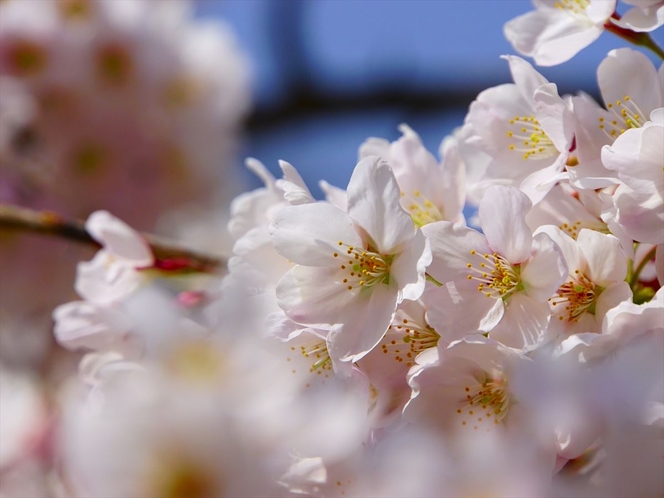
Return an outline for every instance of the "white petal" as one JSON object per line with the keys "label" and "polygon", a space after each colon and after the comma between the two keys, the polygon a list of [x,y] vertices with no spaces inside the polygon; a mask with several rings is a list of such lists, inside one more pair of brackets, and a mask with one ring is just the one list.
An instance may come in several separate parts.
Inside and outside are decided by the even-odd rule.
{"label": "white petal", "polygon": [[653,6],[647,9],[637,8],[631,9],[624,14],[620,20],[616,20],[612,19],[612,22],[617,25],[638,32],[650,32],[664,25],[664,4],[657,6]]}
{"label": "white petal", "polygon": [[593,230],[584,229],[579,232],[577,241],[581,249],[588,264],[589,277],[594,283],[605,287],[611,283],[618,282],[625,279],[627,272],[627,258],[620,247],[620,242],[615,236],[600,233]]}
{"label": "white petal", "polygon": [[264,184],[268,189],[273,190],[275,186],[275,178],[264,165],[262,162],[254,158],[249,157],[245,161],[245,166],[263,181]]}
{"label": "white petal", "polygon": [[331,204],[335,206],[344,211],[347,211],[347,194],[345,190],[338,187],[334,186],[323,180],[322,179],[319,183],[320,188],[326,196],[326,200]]}
{"label": "white petal", "polygon": [[639,192],[648,193],[654,189],[663,194],[664,190],[664,173],[662,169],[664,154],[664,127],[655,125],[642,128],[626,130],[611,146],[603,147],[601,153],[602,161],[606,167],[617,172],[621,180],[631,188]]}
{"label": "white petal", "polygon": [[[612,50],[599,66],[597,72],[598,82],[605,104],[616,106],[617,101],[624,102],[624,97],[629,96],[645,115],[640,117],[645,121],[652,110],[663,106],[662,93],[656,68],[645,54],[629,48]],[[620,108],[615,109],[620,112]]]}
{"label": "white petal", "polygon": [[116,258],[126,260],[131,263],[134,267],[143,267],[153,265],[154,258],[150,247],[140,234],[123,222],[106,211],[96,211],[90,215],[86,222],[85,227],[89,234],[103,246],[107,252],[113,254]]}
{"label": "white petal", "polygon": [[510,297],[505,312],[501,321],[489,334],[491,338],[498,341],[507,346],[518,349],[530,350],[537,346],[547,327],[550,316],[549,304],[537,302],[523,293],[519,292]]}
{"label": "white petal", "polygon": [[[273,244],[278,253],[298,264],[313,266],[337,266],[337,259],[334,254],[341,254],[346,251],[347,246],[363,247],[363,242],[355,230],[353,223],[349,216],[339,209],[329,204],[321,202],[296,206],[288,206],[278,210],[270,227]],[[344,245],[339,247],[339,241]]]}
{"label": "white petal", "polygon": [[70,350],[86,349],[101,352],[114,351],[133,358],[138,358],[143,350],[139,340],[131,333],[131,324],[125,315],[107,306],[100,306],[90,302],[78,301],[58,306],[52,314],[55,321],[54,334],[59,344]]}
{"label": "white petal", "polygon": [[546,302],[567,278],[568,271],[564,258],[560,250],[553,240],[545,233],[538,233],[533,239],[533,250],[532,257],[525,263],[521,273],[521,277],[527,294],[536,301],[541,302]]}
{"label": "white petal", "polygon": [[378,156],[386,160],[389,159],[390,152],[390,142],[384,139],[372,137],[366,140],[360,147],[358,153],[358,161],[373,156]]}
{"label": "white petal", "polygon": [[422,299],[427,307],[427,321],[441,336],[444,341],[448,343],[478,332],[487,332],[493,329],[503,316],[504,308],[502,299],[489,298],[477,290],[477,284],[472,281],[464,280],[454,282],[450,282],[441,287],[429,290],[424,293]]}
{"label": "white petal", "polygon": [[505,24],[504,31],[506,37],[518,52],[533,57],[538,65],[545,66],[557,65],[571,59],[574,55],[587,46],[600,36],[603,30],[583,20],[577,20],[566,13],[552,9],[534,11],[518,17]]}
{"label": "white petal", "polygon": [[371,239],[375,249],[382,254],[394,254],[400,251],[402,246],[411,240],[415,233],[414,225],[410,216],[400,207],[400,190],[391,168],[373,155],[359,162],[354,171],[348,186],[348,214],[367,234]]}
{"label": "white petal", "polygon": [[427,266],[431,263],[432,257],[428,241],[420,230],[417,230],[416,234],[412,241],[406,246],[405,250],[396,257],[393,262],[390,269],[390,276],[396,280],[396,285],[400,288],[399,302],[403,300],[416,300],[422,295],[425,285],[425,271]]}
{"label": "white petal", "polygon": [[660,244],[664,242],[664,200],[660,194],[656,192],[650,195],[634,191],[625,185],[621,185],[614,194],[613,198],[617,211],[616,220],[628,236],[637,241],[655,244]]}
{"label": "white petal", "polygon": [[546,233],[558,247],[560,249],[569,272],[573,272],[578,269],[585,272],[585,259],[581,251],[577,242],[571,237],[565,233],[560,228],[550,225],[538,228],[537,233]]}
{"label": "white petal", "polygon": [[485,236],[473,229],[446,221],[442,221],[426,225],[421,230],[428,239],[433,257],[427,271],[431,276],[441,283],[445,283],[453,280],[466,278],[468,271],[467,265],[470,261],[472,250],[480,254],[492,253],[487,243]]}
{"label": "white petal", "polygon": [[146,278],[132,266],[123,261],[115,260],[113,255],[104,250],[100,250],[91,261],[78,263],[75,289],[78,294],[87,300],[97,303],[108,303],[121,300],[136,291]]}
{"label": "white petal", "polygon": [[597,299],[595,310],[595,316],[600,326],[598,332],[601,332],[601,325],[607,312],[624,302],[631,302],[633,294],[628,282],[622,281],[610,285],[603,291]]}
{"label": "white petal", "polygon": [[508,125],[510,120],[516,117],[529,116],[534,112],[533,106],[524,98],[516,85],[512,84],[504,84],[482,91],[471,105],[465,122],[471,125],[473,133],[480,139],[478,145],[485,153],[495,156],[508,148],[509,143],[507,137],[507,133],[510,129]]}
{"label": "white petal", "polygon": [[328,338],[328,347],[330,355],[343,361],[356,361],[363,357],[378,344],[386,332],[396,309],[397,293],[393,286],[381,285],[375,285],[370,292],[359,295],[357,300],[352,304],[353,312],[347,314],[338,326],[331,328]]}
{"label": "white petal", "polygon": [[279,305],[290,319],[298,323],[314,325],[323,324],[335,324],[344,320],[346,315],[351,313],[349,304],[355,299],[355,293],[348,290],[345,284],[338,280],[338,268],[307,267],[298,265],[287,272],[278,283],[276,293]]}
{"label": "white petal", "polygon": [[559,152],[568,152],[572,144],[574,136],[574,120],[572,112],[569,107],[558,94],[557,87],[554,83],[549,83],[537,89],[534,93],[536,116],[546,134],[551,140]]}
{"label": "white petal", "polygon": [[557,183],[568,180],[569,175],[563,170],[568,157],[568,153],[561,153],[552,164],[536,170],[525,178],[521,184],[520,189],[531,201],[534,205],[540,202]]}
{"label": "white petal", "polygon": [[315,200],[301,177],[295,168],[288,162],[280,160],[279,163],[284,175],[284,180],[277,180],[276,185],[284,191],[284,198],[292,205],[311,203],[315,202]]}
{"label": "white petal", "polygon": [[549,83],[547,79],[534,69],[530,63],[519,57],[515,56],[501,56],[508,61],[513,80],[520,92],[522,96],[530,105],[534,107],[535,103],[534,97],[536,92],[541,86]]}
{"label": "white petal", "polygon": [[532,243],[532,232],[525,222],[525,216],[532,206],[528,197],[516,188],[499,186],[493,186],[486,191],[479,208],[480,223],[490,248],[504,257],[512,264],[520,263],[526,260],[530,255]]}

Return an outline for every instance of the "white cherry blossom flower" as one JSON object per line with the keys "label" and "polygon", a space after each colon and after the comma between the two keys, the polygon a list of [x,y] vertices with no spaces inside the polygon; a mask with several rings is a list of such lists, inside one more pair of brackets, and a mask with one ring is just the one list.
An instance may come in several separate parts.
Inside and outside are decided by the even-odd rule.
{"label": "white cherry blossom flower", "polygon": [[515,84],[505,84],[483,91],[471,105],[466,120],[474,134],[464,139],[490,156],[492,160],[486,169],[481,182],[515,186],[526,192],[534,203],[539,202],[558,180],[565,177],[564,171],[573,145],[574,133],[574,120],[570,107],[558,96],[556,84],[551,84],[528,63],[519,57],[506,55]]}
{"label": "white cherry blossom flower", "polygon": [[601,218],[601,201],[594,191],[586,191],[576,190],[562,182],[552,188],[542,201],[536,205],[526,214],[526,223],[534,231],[545,225],[555,225],[575,240],[582,229],[590,229],[604,233],[608,231],[607,225]]}
{"label": "white cherry blossom flower", "polygon": [[553,66],[567,61],[598,38],[604,30],[604,25],[615,11],[616,0],[533,0],[536,10],[517,17],[504,25],[504,33],[517,52],[534,58],[536,64],[543,66]]}
{"label": "white cherry blossom flower", "polygon": [[91,214],[86,223],[86,229],[103,247],[90,262],[79,263],[77,271],[77,278],[75,287],[79,295],[87,299],[100,303],[107,303],[119,300],[133,293],[145,280],[145,276],[140,273],[138,269],[152,266],[155,259],[149,246],[143,237],[123,222],[105,211],[99,211]]}
{"label": "white cherry blossom flower", "polygon": [[590,97],[583,95],[572,98],[574,112],[577,122],[575,155],[579,164],[568,168],[572,182],[582,188],[593,189],[601,188],[618,183],[616,172],[605,165],[600,157],[602,147],[611,144],[627,130],[642,127],[654,110],[664,105],[663,73],[658,74],[657,70],[647,56],[628,47],[611,51],[598,67],[597,74],[598,83],[606,109],[601,108]]}
{"label": "white cherry blossom flower", "polygon": [[601,333],[586,333],[573,335],[564,340],[556,350],[555,355],[574,357],[580,363],[591,363],[601,361],[610,356],[625,345],[644,337],[656,336],[660,338],[664,330],[661,319],[664,307],[664,290],[660,289],[650,301],[639,306],[629,301],[625,301],[607,312],[602,323]]}
{"label": "white cherry blossom flower", "polygon": [[127,358],[139,358],[144,348],[133,332],[133,323],[119,308],[109,304],[101,304],[85,301],[75,301],[58,306],[53,312],[55,338],[61,346],[71,350],[86,349],[100,352],[115,351]]}
{"label": "white cherry blossom flower", "polygon": [[[453,282],[458,314],[465,316],[466,333],[483,331],[506,345],[517,348],[529,348],[538,343],[548,324],[550,313],[547,300],[563,282],[568,272],[562,254],[552,239],[544,233],[534,235],[525,222],[525,215],[532,206],[525,194],[512,187],[494,186],[487,190],[479,208],[479,216],[483,233],[448,222],[439,222],[422,228],[430,242],[434,259],[427,272],[440,283]],[[455,320],[457,327],[462,323]]]}
{"label": "white cherry blossom flower", "polygon": [[566,337],[572,333],[600,333],[604,317],[608,311],[625,301],[631,300],[632,294],[629,284],[624,281],[627,274],[627,258],[621,249],[619,240],[613,236],[586,229],[580,230],[576,242],[556,227],[549,226],[539,229],[550,236],[563,253],[569,272],[568,278],[549,300],[553,315],[546,335]]}
{"label": "white cherry blossom flower", "polygon": [[375,154],[382,157],[391,165],[401,191],[401,205],[411,216],[416,225],[420,227],[428,223],[445,220],[461,223],[465,223],[462,212],[465,196],[464,174],[463,165],[453,150],[444,155],[441,164],[424,147],[419,136],[408,125],[403,124],[398,127],[403,136],[391,144],[384,139],[370,138],[359,149],[359,159]]}
{"label": "white cherry blossom flower", "polygon": [[368,353],[381,339],[387,330],[398,303],[405,299],[418,299],[424,289],[424,271],[431,258],[427,242],[399,203],[400,191],[390,167],[373,156],[359,162],[348,185],[348,214],[327,203],[308,204],[283,208],[277,212],[271,230],[276,251],[297,265],[284,275],[277,288],[278,303],[291,319],[302,324],[333,324],[328,341],[332,353],[343,361],[356,360]]}
{"label": "white cherry blossom flower", "polygon": [[[386,334],[378,345],[356,364],[367,377],[375,393],[376,399],[371,414],[373,427],[392,426],[400,421],[403,407],[410,397],[411,389],[407,382],[407,371],[416,364],[418,356],[426,350],[437,347],[441,335],[428,323],[426,316],[426,308],[421,300],[407,301],[400,303]],[[432,291],[436,286],[427,286],[425,294]]]}
{"label": "white cherry blossom flower", "polygon": [[526,426],[518,427],[523,420],[512,382],[519,369],[527,368],[530,361],[526,356],[491,339],[476,335],[452,343],[447,349],[438,352],[439,360],[414,367],[409,374],[409,382],[413,389],[413,395],[403,411],[406,419],[417,424],[437,427],[450,434],[458,433],[489,432],[493,430],[526,430]]}

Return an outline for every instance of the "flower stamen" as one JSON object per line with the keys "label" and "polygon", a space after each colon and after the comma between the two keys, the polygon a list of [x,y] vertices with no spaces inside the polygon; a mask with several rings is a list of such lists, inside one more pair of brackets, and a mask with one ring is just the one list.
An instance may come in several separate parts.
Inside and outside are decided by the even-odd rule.
{"label": "flower stamen", "polygon": [[540,126],[538,120],[533,116],[517,116],[509,121],[509,125],[513,125],[513,129],[506,132],[506,136],[514,141],[508,146],[509,150],[521,153],[524,160],[533,159],[543,159],[560,154],[551,140]]}
{"label": "flower stamen", "polygon": [[460,415],[462,420],[461,425],[469,427],[472,419],[475,418],[477,422],[472,426],[476,431],[479,424],[493,421],[492,424],[497,425],[506,417],[510,407],[510,398],[506,380],[502,378],[493,379],[487,376],[483,381],[471,386],[465,386],[463,396],[465,399],[459,404],[461,405],[456,411],[457,415]]}
{"label": "flower stamen", "polygon": [[414,190],[412,194],[407,194],[401,191],[402,205],[410,215],[417,227],[421,227],[427,224],[439,221],[444,220],[444,216],[438,207],[418,190]]}
{"label": "flower stamen", "polygon": [[342,272],[343,278],[342,282],[347,285],[347,289],[350,291],[359,287],[371,287],[379,283],[389,284],[390,278],[390,267],[393,257],[379,254],[371,249],[358,248],[347,245],[341,241],[337,242],[341,251],[332,253],[334,258],[341,258],[341,263],[339,267]]}
{"label": "flower stamen", "polygon": [[412,320],[405,319],[400,322],[394,322],[389,327],[381,348],[383,354],[391,354],[397,363],[405,363],[409,367],[414,365],[416,356],[423,351],[436,346],[440,337],[438,333],[428,325],[420,324]]}
{"label": "flower stamen", "polygon": [[585,275],[576,269],[573,275],[559,288],[554,296],[548,299],[555,312],[560,313],[558,317],[559,321],[578,322],[581,315],[587,312],[594,315],[596,302],[597,298],[603,289],[595,284]]}
{"label": "flower stamen", "polygon": [[472,272],[467,275],[467,280],[475,280],[479,282],[478,291],[484,293],[487,297],[507,299],[511,294],[522,289],[523,287],[520,280],[520,267],[517,265],[512,265],[503,257],[497,253],[481,255],[472,249],[470,254],[480,260],[479,265],[477,261],[467,263],[468,270]]}

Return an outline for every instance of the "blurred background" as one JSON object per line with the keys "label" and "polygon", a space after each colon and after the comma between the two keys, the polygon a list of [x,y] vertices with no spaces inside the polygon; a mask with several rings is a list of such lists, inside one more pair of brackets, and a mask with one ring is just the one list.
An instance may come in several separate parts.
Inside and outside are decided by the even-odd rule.
{"label": "blurred background", "polygon": [[[368,136],[398,139],[397,125],[405,121],[419,133],[428,149],[435,153],[443,137],[462,124],[468,106],[478,93],[491,86],[511,82],[507,64],[499,56],[515,53],[503,35],[502,27],[505,22],[532,9],[531,0],[200,0],[197,5],[197,16],[223,18],[234,28],[240,44],[249,54],[254,71],[253,86],[254,112],[250,116],[242,154],[260,159],[275,175],[279,175],[277,160],[284,159],[296,166],[315,195],[321,195],[316,183],[321,179],[344,188],[355,165],[358,145]],[[595,69],[609,50],[629,45],[613,35],[605,32],[599,40],[566,63],[559,66],[538,68],[549,80],[557,83],[561,94],[584,91],[599,99]],[[662,29],[652,34],[656,40],[663,40]]]}

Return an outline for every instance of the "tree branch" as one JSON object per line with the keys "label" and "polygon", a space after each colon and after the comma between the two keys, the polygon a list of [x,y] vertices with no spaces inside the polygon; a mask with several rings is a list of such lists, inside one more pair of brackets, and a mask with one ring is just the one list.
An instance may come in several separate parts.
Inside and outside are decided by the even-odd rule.
{"label": "tree branch", "polygon": [[[53,212],[47,211],[38,211],[7,204],[0,204],[0,230],[7,230],[34,233],[62,238],[94,246],[100,248],[99,243],[86,231],[84,222],[65,218]],[[141,233],[151,248],[157,260],[165,260],[184,259],[191,262],[198,268],[205,270],[212,270],[226,267],[226,263],[222,258],[197,252],[181,246],[177,243],[154,235]]]}

